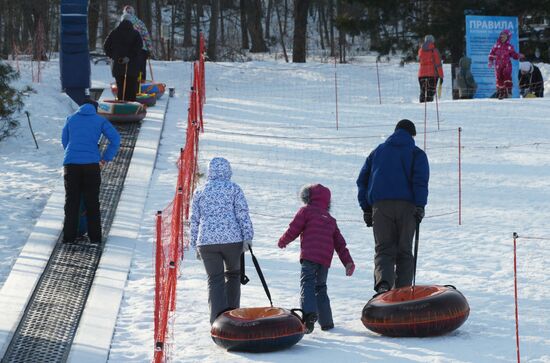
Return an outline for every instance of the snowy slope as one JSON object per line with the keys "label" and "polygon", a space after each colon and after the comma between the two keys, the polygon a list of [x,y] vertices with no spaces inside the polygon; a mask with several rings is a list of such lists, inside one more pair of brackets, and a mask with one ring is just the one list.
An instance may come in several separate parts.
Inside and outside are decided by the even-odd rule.
{"label": "snowy slope", "polygon": [[[203,173],[211,157],[221,155],[231,161],[235,179],[247,195],[256,234],[254,247],[270,288],[275,305],[288,308],[299,307],[299,243],[295,242],[281,252],[275,243],[299,207],[297,192],[303,183],[320,182],[332,189],[332,214],[336,217],[357,266],[354,276],[347,278],[337,257],[333,262],[328,283],[336,327],[328,333],[317,329],[290,350],[266,354],[227,353],[210,341],[205,276],[201,261],[195,261],[193,251],[186,252],[179,279],[177,312],[173,333],[172,355],[175,362],[282,362],[357,362],[376,361],[401,362],[515,362],[515,341],[512,232],[525,236],[549,238],[550,165],[548,103],[547,99],[450,101],[450,83],[447,79],[439,107],[440,128],[438,132],[435,104],[423,105],[417,103],[416,65],[380,65],[382,105],[379,104],[376,70],[372,65],[338,65],[336,77],[338,88],[338,127],[336,131],[335,66],[319,64],[292,65],[267,62],[240,64],[206,64],[207,102],[205,109],[205,133],[201,135],[200,166]],[[421,230],[417,283],[422,284],[454,284],[467,297],[472,310],[468,321],[454,333],[439,338],[385,338],[365,330],[360,321],[361,309],[372,295],[373,232],[364,226],[356,199],[355,180],[367,154],[390,134],[400,118],[412,119],[418,127],[417,145],[425,147],[431,164],[430,196]],[[51,62],[44,71],[46,83],[39,86],[29,105],[41,150],[35,151],[28,130],[22,125],[19,137],[0,143],[1,168],[0,193],[0,286],[55,184],[61,182],[62,149],[57,138],[70,105],[58,91],[58,64]],[[153,260],[154,212],[164,208],[174,195],[176,175],[175,162],[185,139],[187,95],[191,72],[190,64],[156,62],[155,77],[177,87],[176,96],[170,104],[138,243],[110,354],[110,362],[147,362],[153,355]],[[549,278],[545,272],[545,262],[550,256],[547,240],[518,239],[518,268],[520,331],[522,360],[532,362],[550,362]],[[252,281],[242,289],[242,307],[264,306],[269,303],[248,259],[247,272]],[[462,127],[462,225],[458,226],[458,127]],[[109,67],[99,64],[92,69],[95,85],[110,83]],[[550,66],[540,65],[545,79],[550,79]],[[424,112],[428,113],[426,139],[424,139]]]}
{"label": "snowy slope", "polygon": [[[339,130],[335,131],[334,68],[329,65],[285,65],[269,63],[207,65],[206,130],[201,139],[200,170],[205,171],[208,160],[217,155],[226,156],[233,164],[235,181],[241,184],[248,198],[256,231],[255,249],[269,284],[275,305],[290,308],[299,306],[299,247],[296,242],[284,251],[277,250],[276,241],[299,206],[296,194],[302,183],[321,182],[333,190],[332,213],[337,218],[358,267],[354,277],[346,278],[340,262],[335,258],[329,277],[329,294],[332,300],[336,329],[328,333],[317,330],[288,351],[266,354],[227,353],[213,344],[208,333],[206,285],[203,267],[190,251],[186,256],[181,273],[172,351],[175,361],[239,361],[294,362],[305,361],[478,362],[515,361],[512,232],[535,236],[549,236],[544,221],[549,217],[545,207],[549,199],[548,167],[550,160],[545,137],[550,125],[543,116],[548,107],[546,100],[482,100],[453,102],[448,100],[450,89],[445,89],[440,108],[440,132],[437,132],[435,105],[429,105],[427,145],[432,171],[427,218],[422,225],[418,274],[418,283],[454,284],[466,295],[471,305],[471,316],[464,326],[448,336],[428,339],[390,339],[368,332],[359,320],[362,307],[372,294],[373,233],[363,225],[356,201],[355,179],[366,155],[392,131],[397,120],[406,117],[415,121],[419,130],[417,143],[423,147],[424,106],[416,103],[416,66],[388,66],[381,69],[381,78],[389,81],[382,85],[383,105],[378,105],[374,69],[363,66],[338,66],[339,106]],[[157,172],[146,209],[151,217],[143,222],[142,235],[113,344],[110,362],[145,361],[151,356],[151,304],[153,283],[150,279],[154,212],[169,201],[173,194],[177,153],[174,132],[183,134],[181,117],[171,114],[159,155]],[[546,314],[550,306],[544,298],[549,289],[548,278],[543,273],[543,262],[550,252],[545,241],[519,240],[519,282],[522,353],[525,361],[549,362],[550,331]],[[268,304],[259,280],[252,271],[249,263],[248,274],[254,280],[242,289],[242,306],[264,306]],[[458,227],[457,144],[457,127],[463,127],[463,225]]]}

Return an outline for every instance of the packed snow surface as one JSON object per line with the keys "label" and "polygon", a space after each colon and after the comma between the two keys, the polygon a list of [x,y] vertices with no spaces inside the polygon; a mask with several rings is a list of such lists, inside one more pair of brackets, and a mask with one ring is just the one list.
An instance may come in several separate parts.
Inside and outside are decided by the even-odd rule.
{"label": "packed snow surface", "polygon": [[[275,244],[300,206],[297,194],[302,184],[321,183],[332,190],[331,214],[336,218],[357,266],[354,276],[348,278],[336,256],[329,272],[328,287],[336,328],[326,333],[318,327],[289,350],[271,353],[228,353],[211,341],[204,267],[192,250],[185,252],[178,284],[177,309],[171,335],[170,353],[175,362],[516,362],[513,232],[517,232],[517,265],[520,349],[523,362],[550,362],[550,279],[546,270],[550,252],[548,221],[550,217],[550,124],[547,99],[487,99],[452,101],[450,76],[445,81],[441,100],[426,105],[418,103],[417,65],[379,64],[378,71],[373,63],[339,65],[314,63],[289,64],[272,62],[206,63],[205,131],[200,137],[200,183],[204,182],[209,159],[220,155],[232,162],[233,180],[241,186],[248,200],[255,231],[254,250],[270,288],[275,307],[299,308],[299,241],[295,241],[282,251]],[[369,152],[391,134],[398,120],[406,117],[417,124],[416,144],[427,152],[431,168],[430,191],[425,220],[421,223],[417,276],[417,284],[453,284],[467,297],[472,312],[464,325],[448,335],[432,338],[387,338],[368,331],[360,322],[361,310],[373,294],[373,232],[364,225],[356,197],[356,177]],[[59,89],[59,63],[53,61],[43,64],[41,83],[32,85],[36,91],[25,102],[39,146],[36,150],[24,113],[18,117],[21,123],[16,136],[0,142],[0,284],[1,287],[54,187],[63,182],[61,165],[63,157],[60,135],[66,117],[75,107]],[[155,79],[177,88],[169,106],[135,254],[113,340],[109,362],[150,362],[153,354],[154,244],[154,215],[171,201],[175,193],[176,161],[185,142],[188,94],[193,69],[188,62],[153,62]],[[269,306],[269,302],[248,257],[246,271],[252,282],[242,288],[241,307]],[[112,80],[108,66],[100,63],[92,68],[93,87],[107,87]],[[21,85],[31,83],[30,64],[21,62]],[[540,65],[544,79],[550,79],[550,66]],[[459,185],[459,154],[461,161],[461,181]],[[459,226],[459,192],[462,198]],[[459,127],[462,131],[459,152]]]}

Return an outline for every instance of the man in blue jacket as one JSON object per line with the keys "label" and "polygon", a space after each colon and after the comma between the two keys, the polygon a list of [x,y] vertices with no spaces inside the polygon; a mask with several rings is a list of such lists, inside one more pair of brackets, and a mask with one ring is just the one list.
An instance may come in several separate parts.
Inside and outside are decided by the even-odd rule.
{"label": "man in blue jacket", "polygon": [[384,142],[371,152],[361,170],[357,182],[359,203],[364,213],[364,221],[368,227],[373,227],[375,246],[374,290],[380,293],[392,289],[411,285],[414,271],[414,258],[412,252],[412,243],[416,227],[422,220],[428,195],[429,165],[425,152],[416,146],[413,138],[416,134],[415,124],[409,120],[403,119],[396,124],[395,132]]}
{"label": "man in blue jacket", "polygon": [[[80,201],[82,195],[87,210],[88,226],[88,237],[92,243],[100,243],[102,234],[100,214],[99,195],[101,181],[100,168],[113,159],[118,150],[120,143],[120,135],[109,121],[97,114],[97,104],[92,101],[86,101],[76,113],[68,117],[62,132],[62,142],[65,152],[63,163],[64,167],[65,199],[65,216],[63,234],[63,243],[73,243],[77,234]],[[107,138],[109,144],[103,155],[100,155],[98,143],[102,134]]]}

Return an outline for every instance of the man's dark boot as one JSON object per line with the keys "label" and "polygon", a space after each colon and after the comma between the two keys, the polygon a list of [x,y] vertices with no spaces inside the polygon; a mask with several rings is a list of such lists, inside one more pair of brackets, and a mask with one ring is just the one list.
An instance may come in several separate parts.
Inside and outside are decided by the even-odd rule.
{"label": "man's dark boot", "polygon": [[306,327],[306,334],[309,334],[313,332],[315,323],[316,322],[318,318],[317,313],[309,313],[304,316],[304,323]]}

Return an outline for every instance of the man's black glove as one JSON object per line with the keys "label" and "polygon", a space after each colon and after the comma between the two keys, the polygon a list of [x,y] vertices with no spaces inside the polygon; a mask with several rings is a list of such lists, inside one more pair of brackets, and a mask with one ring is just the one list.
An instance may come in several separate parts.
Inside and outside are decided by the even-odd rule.
{"label": "man's black glove", "polygon": [[129,57],[121,57],[123,58],[119,58],[118,63],[121,64],[125,64],[129,63],[130,60]]}
{"label": "man's black glove", "polygon": [[363,216],[364,222],[365,222],[367,227],[372,227],[373,223],[372,210],[372,208],[368,208],[368,209],[364,211]]}
{"label": "man's black glove", "polygon": [[415,210],[413,215],[414,215],[415,218],[417,223],[420,224],[425,215],[424,207],[420,206],[416,206]]}

